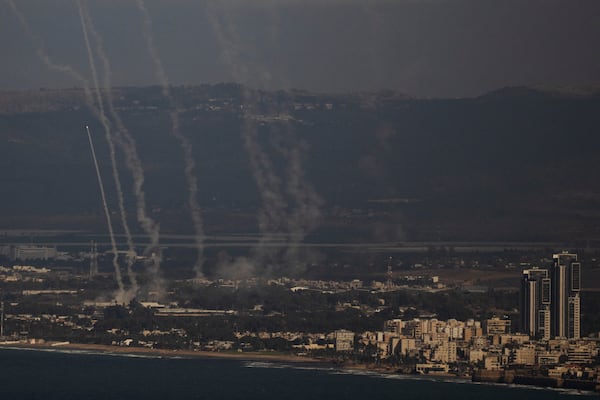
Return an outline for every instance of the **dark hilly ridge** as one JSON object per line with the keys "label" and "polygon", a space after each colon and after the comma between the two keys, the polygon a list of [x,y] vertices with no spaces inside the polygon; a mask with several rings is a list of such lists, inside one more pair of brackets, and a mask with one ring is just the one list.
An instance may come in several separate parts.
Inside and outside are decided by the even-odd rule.
{"label": "dark hilly ridge", "polygon": [[[328,95],[302,92],[252,93],[256,102],[245,106],[239,85],[216,85],[174,88],[173,92],[181,109],[182,131],[191,142],[197,167],[200,201],[207,218],[207,230],[257,230],[254,215],[262,206],[243,139],[242,108],[250,109],[261,149],[267,155],[284,188],[289,179],[290,148],[302,149],[304,175],[322,199],[321,231],[333,233],[354,232],[355,238],[385,240],[556,240],[577,241],[600,238],[597,227],[600,220],[600,95],[579,95],[512,87],[471,99],[413,99],[387,92],[374,94]],[[101,126],[85,105],[82,91],[74,90],[0,93],[0,225],[7,227],[63,227],[102,228],[101,203],[84,125],[90,123],[112,208],[117,208],[107,146]],[[145,187],[150,207],[166,230],[189,231],[181,149],[169,133],[168,103],[163,99],[158,88],[120,88],[112,91],[117,109],[134,138],[147,175]],[[131,184],[122,166],[127,207],[133,211]],[[285,195],[291,210],[294,204],[291,196]]]}

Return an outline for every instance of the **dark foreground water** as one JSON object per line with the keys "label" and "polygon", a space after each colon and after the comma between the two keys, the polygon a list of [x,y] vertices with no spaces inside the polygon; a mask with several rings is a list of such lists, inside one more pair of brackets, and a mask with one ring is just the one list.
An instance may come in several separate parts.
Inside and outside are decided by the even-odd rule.
{"label": "dark foreground water", "polygon": [[327,400],[350,399],[475,399],[479,400],[536,399],[560,399],[579,398],[583,395],[598,397],[594,394],[510,386],[464,383],[422,378],[346,372],[322,366],[256,362],[215,359],[177,359],[115,355],[89,354],[70,352],[0,349],[0,399],[145,399],[272,399],[295,400],[323,399]]}

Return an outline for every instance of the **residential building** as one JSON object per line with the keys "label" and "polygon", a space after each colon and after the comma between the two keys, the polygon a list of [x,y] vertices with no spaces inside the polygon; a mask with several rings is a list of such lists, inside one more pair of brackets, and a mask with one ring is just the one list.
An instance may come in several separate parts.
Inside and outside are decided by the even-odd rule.
{"label": "residential building", "polygon": [[510,333],[511,323],[510,319],[501,319],[497,317],[493,317],[493,318],[486,320],[485,327],[486,334],[490,336],[506,334]]}
{"label": "residential building", "polygon": [[354,347],[354,332],[346,330],[337,330],[334,332],[335,342],[335,351],[353,351]]}

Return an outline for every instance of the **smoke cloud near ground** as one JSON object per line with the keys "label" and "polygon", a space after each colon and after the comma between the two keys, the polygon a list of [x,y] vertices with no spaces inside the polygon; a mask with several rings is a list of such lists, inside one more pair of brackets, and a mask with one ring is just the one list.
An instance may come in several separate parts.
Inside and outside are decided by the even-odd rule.
{"label": "smoke cloud near ground", "polygon": [[253,262],[247,257],[242,256],[238,257],[233,257],[225,252],[220,252],[217,257],[217,260],[215,268],[215,277],[217,278],[235,280],[245,280],[255,276],[257,272],[255,268],[255,263]]}

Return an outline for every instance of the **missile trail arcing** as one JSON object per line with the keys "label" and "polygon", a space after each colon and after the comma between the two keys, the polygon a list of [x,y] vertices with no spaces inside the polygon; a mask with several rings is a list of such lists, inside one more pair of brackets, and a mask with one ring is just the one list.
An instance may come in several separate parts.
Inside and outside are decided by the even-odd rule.
{"label": "missile trail arcing", "polygon": [[[5,0],[17,18],[20,24],[27,35],[35,46],[36,54],[49,69],[58,71],[67,74],[81,84],[84,90],[86,103],[92,112],[104,125],[107,121],[102,108],[102,102],[100,101],[97,107],[94,103],[93,95],[90,89],[88,81],[78,72],[70,66],[57,63],[53,61],[44,48],[43,41],[34,34],[25,17],[16,6],[15,2],[11,0]],[[117,283],[119,287],[118,300],[125,300],[122,281],[118,264],[116,249],[116,243],[114,240],[114,232],[112,229],[112,224],[108,214],[109,228],[111,232],[111,242],[113,242],[113,251],[115,255],[113,262],[115,269]],[[103,204],[107,207],[103,186],[101,184],[101,191],[103,195]],[[96,162],[97,173],[99,172]],[[94,157],[95,159],[95,152],[93,152]]]}
{"label": "missile trail arcing", "polygon": [[[146,216],[145,197],[142,189],[144,178],[141,163],[137,154],[135,141],[131,136],[114,108],[112,97],[111,67],[103,45],[102,38],[95,28],[84,1],[80,6],[82,28],[90,33],[96,45],[96,53],[101,61],[104,78],[103,82],[106,92],[105,100],[110,114],[117,126],[117,130],[113,131],[115,141],[125,156],[126,164],[133,178],[137,209],[136,217],[150,238],[152,252],[158,247],[158,231],[155,229],[156,225]],[[121,213],[121,221],[125,232],[129,253],[135,255],[135,249],[124,205],[122,192],[118,199]],[[138,286],[136,277],[132,269],[132,264],[136,261],[132,258],[128,258],[126,266],[128,277],[131,283],[130,293],[137,294]]]}
{"label": "missile trail arcing", "polygon": [[[86,8],[82,6],[86,20],[83,21],[89,29],[90,33],[97,45],[97,51],[104,68],[104,82],[108,95],[106,101],[108,109],[116,124],[117,129],[114,133],[114,140],[124,154],[126,163],[133,177],[133,191],[136,198],[137,220],[150,238],[150,242],[145,253],[159,253],[159,225],[148,216],[147,217],[145,194],[143,190],[144,176],[142,165],[137,153],[135,140],[125,127],[115,110],[112,101],[110,86],[110,66],[102,48],[102,40],[95,30]],[[95,100],[98,96],[98,91],[91,92],[89,81],[69,65],[64,65],[54,62],[45,50],[43,40],[35,35],[24,16],[12,0],[5,0],[20,24],[23,30],[35,46],[36,53],[40,59],[49,69],[64,73],[70,76],[81,85],[84,91],[86,104],[97,119],[105,126],[108,122],[104,109],[104,102]],[[132,274],[130,278],[132,285],[128,292],[136,293],[136,285],[135,278]],[[158,268],[157,258],[154,258],[156,269]]]}
{"label": "missile trail arcing", "polygon": [[[129,238],[131,237],[126,219],[126,212],[124,206],[123,193],[117,166],[116,154],[108,119],[105,114],[102,96],[99,84],[97,72],[88,34],[88,30],[81,1],[78,0],[77,3],[83,35],[93,79],[97,103],[101,118],[101,122],[104,129],[106,139],[109,146],[109,151],[113,177],[117,194],[119,209],[122,223]],[[116,255],[113,263],[115,264],[116,276],[121,293],[119,293],[124,301],[125,294],[123,290],[123,284],[118,263],[118,258]]]}
{"label": "missile trail arcing", "polygon": [[113,256],[113,264],[114,268],[120,295],[124,294],[124,289],[121,276],[120,268],[118,264],[118,253],[111,219],[106,199],[105,192],[97,159],[89,127],[86,124],[85,128],[87,133],[91,151],[96,171],[98,181],[105,215],[109,232]]}

